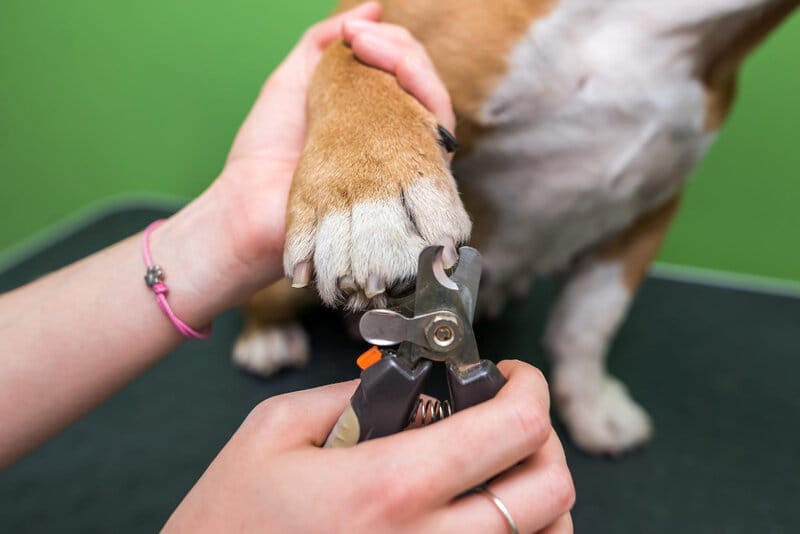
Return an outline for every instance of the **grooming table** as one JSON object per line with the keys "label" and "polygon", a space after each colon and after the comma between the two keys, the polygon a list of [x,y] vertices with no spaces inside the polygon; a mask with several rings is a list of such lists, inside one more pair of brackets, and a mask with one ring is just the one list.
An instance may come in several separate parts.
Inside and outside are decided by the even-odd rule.
{"label": "grooming table", "polygon": [[[590,457],[576,450],[562,434],[578,495],[573,515],[578,533],[767,533],[800,532],[800,297],[651,277],[639,294],[613,348],[610,366],[654,417],[657,438],[649,446],[617,459]],[[229,353],[242,321],[237,311],[224,314],[215,323],[211,340],[189,341],[110,400],[37,451],[0,474],[0,532],[156,532],[256,403],[274,395],[353,378],[359,373],[353,360],[366,346],[347,337],[337,314],[318,310],[305,317],[313,345],[313,360],[306,370],[286,370],[267,380],[243,374],[230,363]],[[147,223],[170,212],[162,207],[133,205],[105,211],[0,270],[1,293],[143,229]],[[518,357],[547,368],[539,343],[547,306],[554,294],[552,283],[538,283],[526,304],[506,311],[502,321],[477,325],[476,330],[483,358]]]}

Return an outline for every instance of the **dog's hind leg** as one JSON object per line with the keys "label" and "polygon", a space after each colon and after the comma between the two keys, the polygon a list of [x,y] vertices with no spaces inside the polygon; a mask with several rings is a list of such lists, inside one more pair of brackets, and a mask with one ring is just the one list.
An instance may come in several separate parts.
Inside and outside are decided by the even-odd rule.
{"label": "dog's hind leg", "polygon": [[242,369],[261,376],[269,376],[284,367],[301,367],[307,363],[309,356],[309,342],[303,327],[296,321],[301,308],[316,300],[310,290],[300,290],[291,288],[288,280],[282,280],[256,293],[244,306],[245,326],[234,346],[233,353],[233,361]]}
{"label": "dog's hind leg", "polygon": [[551,313],[545,336],[545,343],[553,362],[551,378],[555,407],[575,443],[587,452],[617,454],[646,442],[654,431],[649,416],[630,396],[625,386],[606,371],[606,356],[610,343],[623,320],[632,297],[654,259],[678,204],[677,197],[660,208],[642,217],[625,231],[582,259],[567,276]]}

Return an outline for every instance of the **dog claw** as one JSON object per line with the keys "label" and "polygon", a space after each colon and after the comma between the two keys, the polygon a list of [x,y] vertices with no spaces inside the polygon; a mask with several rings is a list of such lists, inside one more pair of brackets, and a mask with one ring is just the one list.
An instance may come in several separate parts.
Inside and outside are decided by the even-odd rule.
{"label": "dog claw", "polygon": [[370,300],[361,291],[357,291],[347,296],[346,303],[345,307],[351,310],[362,310],[366,308]]}
{"label": "dog claw", "polygon": [[347,294],[351,294],[358,291],[358,287],[352,275],[346,275],[339,278],[338,285],[341,290]]}
{"label": "dog claw", "polygon": [[371,307],[380,309],[381,308],[388,308],[388,298],[385,294],[381,294],[371,299]]}
{"label": "dog claw", "polygon": [[292,287],[297,288],[303,288],[308,286],[311,280],[312,266],[311,261],[304,261],[295,265],[292,278]]}
{"label": "dog claw", "polygon": [[370,274],[367,279],[366,286],[364,292],[367,298],[371,299],[376,296],[382,294],[386,291],[386,287],[385,280],[377,274]]}
{"label": "dog claw", "polygon": [[442,254],[443,267],[446,269],[452,268],[456,263],[458,259],[458,256],[456,248],[455,243],[452,239],[448,238],[442,242],[444,248]]}

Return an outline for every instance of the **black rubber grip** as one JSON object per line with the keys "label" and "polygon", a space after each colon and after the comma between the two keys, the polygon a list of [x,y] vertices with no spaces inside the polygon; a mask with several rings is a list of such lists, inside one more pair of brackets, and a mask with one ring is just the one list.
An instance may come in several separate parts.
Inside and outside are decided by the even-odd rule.
{"label": "black rubber grip", "polygon": [[477,366],[463,372],[451,365],[447,365],[447,373],[449,389],[454,411],[459,411],[493,398],[506,382],[505,378],[493,363],[487,360],[481,360]]}
{"label": "black rubber grip", "polygon": [[394,356],[384,356],[382,359],[362,372],[362,380],[351,400],[351,404],[360,424],[360,441],[386,436],[402,431],[408,424],[411,412],[422,390],[426,378],[432,366],[432,362],[423,359],[413,368],[409,368]]}

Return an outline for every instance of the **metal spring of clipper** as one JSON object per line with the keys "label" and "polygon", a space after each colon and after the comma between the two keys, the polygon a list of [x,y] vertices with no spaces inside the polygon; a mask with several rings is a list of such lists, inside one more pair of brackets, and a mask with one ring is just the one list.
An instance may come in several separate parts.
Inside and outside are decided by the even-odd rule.
{"label": "metal spring of clipper", "polygon": [[424,426],[448,417],[452,414],[452,408],[449,400],[441,401],[434,399],[425,400],[421,396],[416,400],[410,416],[408,423],[410,425],[417,422]]}

